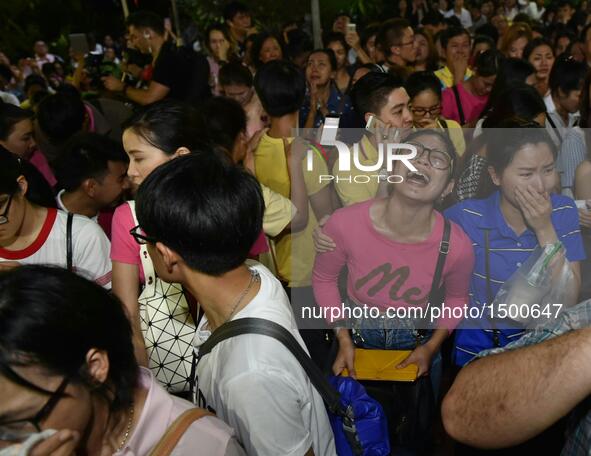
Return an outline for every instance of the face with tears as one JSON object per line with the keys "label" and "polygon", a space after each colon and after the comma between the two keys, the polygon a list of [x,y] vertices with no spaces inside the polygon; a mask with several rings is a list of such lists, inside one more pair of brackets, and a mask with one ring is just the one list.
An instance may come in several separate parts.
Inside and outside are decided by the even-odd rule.
{"label": "face with tears", "polygon": [[[417,150],[416,157],[409,162],[415,167],[416,171],[410,170],[403,162],[397,162],[393,173],[403,176],[403,182],[395,186],[395,193],[410,200],[422,203],[434,203],[448,195],[452,191],[454,183],[452,177],[456,155],[454,147],[448,137],[438,131],[429,129],[424,129],[413,132],[402,142],[414,146]],[[408,149],[403,149],[400,153],[408,153]]]}

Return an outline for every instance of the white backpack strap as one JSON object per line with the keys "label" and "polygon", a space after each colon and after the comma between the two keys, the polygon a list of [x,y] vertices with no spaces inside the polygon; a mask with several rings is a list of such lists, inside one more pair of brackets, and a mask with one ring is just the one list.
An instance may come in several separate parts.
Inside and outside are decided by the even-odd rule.
{"label": "white backpack strap", "polygon": [[[154,269],[153,263],[148,253],[146,244],[142,244],[140,247],[140,257],[145,279],[145,285],[140,297],[151,297],[155,294],[156,275]],[[130,208],[134,222],[134,226],[139,225],[135,209],[135,201],[128,201],[127,203]]]}

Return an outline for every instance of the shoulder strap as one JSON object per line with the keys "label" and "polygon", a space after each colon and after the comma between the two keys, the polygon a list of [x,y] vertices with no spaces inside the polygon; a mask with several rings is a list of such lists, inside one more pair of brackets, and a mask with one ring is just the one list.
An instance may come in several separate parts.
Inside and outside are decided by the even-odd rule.
{"label": "shoulder strap", "polygon": [[320,369],[315,365],[311,359],[291,333],[282,326],[272,321],[258,318],[242,318],[236,320],[230,321],[224,324],[214,331],[204,344],[199,347],[199,359],[209,353],[216,345],[222,341],[239,335],[248,334],[259,334],[274,338],[283,344],[296,358],[323,399],[332,413],[339,414],[344,413],[338,394],[323,375]]}
{"label": "shoulder strap", "polygon": [[552,118],[551,113],[547,113],[546,119],[556,134],[558,138],[560,145],[563,141],[563,139],[561,134],[553,119]]}
{"label": "shoulder strap", "polygon": [[201,408],[193,408],[186,411],[175,420],[158,443],[149,454],[149,456],[169,456],[172,452],[182,437],[191,425],[195,421],[205,416],[214,416],[211,412]]}
{"label": "shoulder strap", "polygon": [[355,423],[354,411],[351,405],[343,406],[340,400],[340,395],[332,386],[322,372],[289,331],[282,326],[272,321],[258,318],[242,318],[225,323],[216,329],[206,342],[199,347],[199,360],[208,353],[221,341],[243,334],[259,334],[274,338],[283,344],[295,357],[324,401],[329,411],[342,419],[342,429],[354,455],[363,455],[363,449],[359,440]]}
{"label": "shoulder strap", "polygon": [[459,92],[458,87],[459,86],[455,85],[451,87],[454,94],[457,106],[460,119],[460,124],[462,127],[465,123],[465,116],[462,105]]}
{"label": "shoulder strap", "polygon": [[71,272],[73,271],[73,264],[72,229],[74,214],[68,212],[67,217],[66,236],[67,270]]}
{"label": "shoulder strap", "polygon": [[[485,263],[486,279],[487,301],[487,305],[490,306],[493,301],[493,297],[491,285],[490,262],[490,243],[489,236],[490,230],[486,228],[484,232],[485,240]],[[494,327],[494,321],[493,324],[493,342],[495,347],[500,347],[500,342],[499,335],[500,331]]]}
{"label": "shoulder strap", "polygon": [[433,278],[433,280],[429,296],[430,298],[434,296],[440,286],[439,286],[441,279],[447,256],[449,252],[451,225],[450,221],[446,218],[444,218],[444,227],[442,239],[440,243],[439,254]]}
{"label": "shoulder strap", "polygon": [[[156,277],[152,261],[148,253],[146,244],[142,244],[140,247],[140,259],[145,278],[144,291],[141,293],[148,297],[154,296],[156,289]],[[131,212],[135,226],[139,224],[137,218],[135,207],[135,201],[132,200],[127,202]]]}

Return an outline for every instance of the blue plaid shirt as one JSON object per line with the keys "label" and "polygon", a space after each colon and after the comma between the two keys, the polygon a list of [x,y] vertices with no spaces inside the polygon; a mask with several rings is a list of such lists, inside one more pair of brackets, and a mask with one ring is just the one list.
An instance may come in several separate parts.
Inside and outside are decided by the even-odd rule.
{"label": "blue plaid shirt", "polygon": [[[529,332],[518,340],[511,343],[504,347],[491,349],[481,352],[476,356],[479,358],[540,343],[571,331],[585,328],[591,326],[591,300],[587,300],[565,311],[555,320],[549,322]],[[591,452],[591,411],[588,401],[585,401],[572,412],[566,443],[560,456],[588,456]]]}

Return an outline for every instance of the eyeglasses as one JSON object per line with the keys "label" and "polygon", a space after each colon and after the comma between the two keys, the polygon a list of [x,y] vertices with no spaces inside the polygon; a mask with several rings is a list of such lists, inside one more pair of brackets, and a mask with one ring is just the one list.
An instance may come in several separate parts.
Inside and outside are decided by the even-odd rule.
{"label": "eyeglasses", "polygon": [[407,42],[403,42],[397,45],[399,47],[404,47],[410,45],[414,45],[415,42],[414,39],[412,40]]}
{"label": "eyeglasses", "polygon": [[432,117],[437,117],[441,112],[442,106],[439,104],[429,108],[415,107],[411,105],[410,108],[411,112],[419,116],[424,116],[428,114]]}
{"label": "eyeglasses", "polygon": [[145,234],[141,228],[139,224],[130,230],[130,234],[139,245],[143,245],[148,243],[152,244],[156,244],[157,241],[158,240]]}
{"label": "eyeglasses", "polygon": [[19,442],[26,440],[30,435],[41,432],[41,422],[45,420],[51,413],[57,404],[64,396],[64,392],[70,380],[70,376],[66,376],[45,404],[33,417],[5,422],[0,424],[0,441]]}
{"label": "eyeglasses", "polygon": [[0,214],[0,225],[8,223],[8,215],[14,194],[12,194],[8,199],[6,207],[2,214]]}
{"label": "eyeglasses", "polygon": [[427,158],[431,166],[435,169],[442,170],[446,170],[450,168],[453,162],[453,160],[450,155],[445,152],[434,149],[430,149],[419,143],[409,142],[407,143],[417,148],[417,156],[412,160],[417,160],[422,157],[425,152],[427,154]]}

